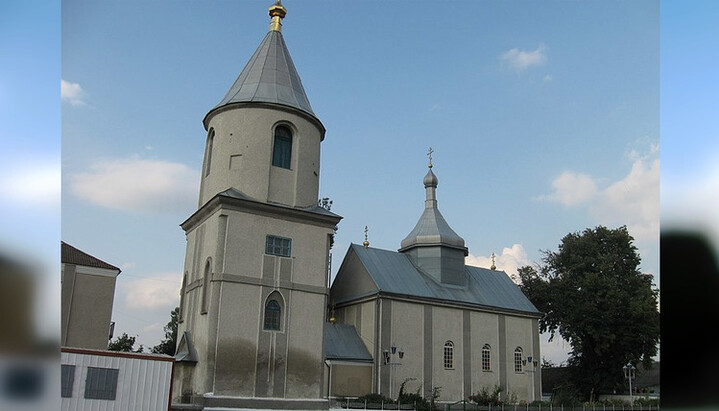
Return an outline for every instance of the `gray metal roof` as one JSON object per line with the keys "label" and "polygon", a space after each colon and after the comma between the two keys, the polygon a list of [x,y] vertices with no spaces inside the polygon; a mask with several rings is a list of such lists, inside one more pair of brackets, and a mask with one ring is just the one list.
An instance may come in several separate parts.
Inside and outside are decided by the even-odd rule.
{"label": "gray metal roof", "polygon": [[337,324],[327,323],[325,329],[325,358],[329,360],[342,360],[351,361],[372,362],[373,360],[367,349],[358,334],[354,326],[346,324]]}
{"label": "gray metal roof", "polygon": [[425,208],[419,220],[413,229],[401,243],[401,250],[403,251],[416,246],[448,246],[463,249],[467,256],[464,239],[455,232],[449,225],[442,215],[437,206],[436,193],[436,188],[438,184],[438,179],[430,168],[423,180],[426,191],[426,195]]}
{"label": "gray metal roof", "polygon": [[[496,308],[505,310],[516,311],[534,315],[541,314],[538,310],[512,281],[505,272],[465,265],[464,273],[466,280],[466,286],[444,285],[438,282],[414,266],[406,255],[402,253],[352,244],[348,253],[354,252],[358,257],[380,292],[445,301],[453,303],[463,303],[488,308]],[[341,281],[341,277],[338,273],[337,280]]]}
{"label": "gray metal roof", "polygon": [[280,31],[270,30],[261,43],[223,99],[210,112],[223,106],[239,102],[263,102],[279,104],[294,108],[305,112],[316,118],[305,92],[300,79]]}

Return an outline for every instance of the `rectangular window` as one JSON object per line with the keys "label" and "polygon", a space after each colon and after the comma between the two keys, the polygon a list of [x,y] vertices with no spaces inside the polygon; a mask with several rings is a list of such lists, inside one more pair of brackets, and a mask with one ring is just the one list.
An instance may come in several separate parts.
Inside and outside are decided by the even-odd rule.
{"label": "rectangular window", "polygon": [[275,255],[285,257],[291,257],[291,239],[269,235],[266,238],[266,248],[265,253],[271,255]]}
{"label": "rectangular window", "polygon": [[71,365],[61,364],[61,397],[66,398],[72,397],[72,394],[74,382],[75,366]]}
{"label": "rectangular window", "polygon": [[292,133],[287,127],[279,126],[275,131],[273,152],[272,157],[272,165],[290,170],[291,164],[292,140]]}
{"label": "rectangular window", "polygon": [[85,384],[85,389],[84,398],[90,399],[115,400],[119,369],[88,367],[87,376]]}

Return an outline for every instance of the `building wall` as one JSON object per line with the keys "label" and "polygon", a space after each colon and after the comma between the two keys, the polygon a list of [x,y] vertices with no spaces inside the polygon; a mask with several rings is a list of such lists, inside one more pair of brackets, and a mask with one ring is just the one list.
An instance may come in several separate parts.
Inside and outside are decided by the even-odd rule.
{"label": "building wall", "polygon": [[358,397],[366,394],[371,393],[372,370],[373,368],[371,364],[367,365],[363,365],[344,363],[331,363],[331,374],[327,376],[330,380],[331,389],[330,396],[335,397],[343,396],[346,397]]}
{"label": "building wall", "polygon": [[336,310],[335,315],[338,321],[343,324],[349,324],[354,326],[369,353],[374,353],[376,348],[375,329],[375,319],[377,300],[373,299],[362,303],[355,304],[342,308]]}
{"label": "building wall", "polygon": [[[516,372],[514,368],[514,352],[517,347],[521,347],[523,354],[523,359],[531,356],[536,359],[541,363],[538,341],[535,341],[532,335],[533,328],[531,319],[525,319],[509,316],[505,316],[506,330],[506,342],[505,359],[507,363],[507,389],[506,394],[511,396],[516,395],[519,400],[530,400],[534,398],[535,378],[541,379],[540,372],[541,364],[538,364],[536,371],[530,364],[523,366],[521,372]],[[535,397],[539,399],[539,394]]]}
{"label": "building wall", "polygon": [[[471,323],[471,332],[472,350],[471,354],[472,374],[472,379],[470,393],[474,394],[478,392],[483,388],[491,389],[500,384],[500,352],[498,322],[498,314],[475,311],[470,313]],[[485,372],[482,368],[482,347],[486,344],[490,345],[490,370]]]}
{"label": "building wall", "polygon": [[95,349],[107,349],[117,271],[66,264],[62,264],[61,307],[61,346]]}
{"label": "building wall", "polygon": [[[233,207],[221,207],[188,231],[185,267],[188,277],[183,297],[182,320],[178,332],[191,331],[199,359],[196,365],[183,368],[183,375],[176,376],[176,402],[188,390],[197,396],[207,392],[227,396],[282,398],[320,398],[323,385],[323,341],[327,296],[328,237],[332,232],[332,227],[307,221],[299,221],[278,208],[276,215]],[[278,331],[264,330],[264,307],[270,293],[279,293],[282,307],[282,328]],[[264,254],[267,234],[291,239],[291,258]],[[209,281],[204,280],[208,260],[211,266]],[[206,302],[207,313],[203,312],[203,297]]]}
{"label": "building wall", "polygon": [[[440,401],[454,401],[469,397],[483,388],[492,389],[496,386],[504,387],[504,395],[512,394],[517,401],[532,401],[540,398],[539,371],[530,372],[526,369],[521,373],[514,373],[514,348],[522,346],[525,358],[530,355],[540,359],[537,319],[493,312],[419,302],[406,299],[379,298],[360,303],[347,305],[337,309],[338,322],[354,325],[363,341],[374,341],[380,345],[366,344],[369,351],[375,359],[375,368],[373,374],[372,390],[396,398],[402,382],[407,381],[405,389],[410,392],[420,391],[426,398],[434,387],[441,387]],[[382,365],[382,350],[391,348],[392,344],[404,352],[404,359],[393,357],[393,361],[402,363],[394,367]],[[485,343],[491,346],[490,371],[482,371],[481,352]],[[447,341],[453,342],[453,367],[448,369],[444,365],[444,346]],[[376,313],[372,326],[368,324],[372,312]]]}

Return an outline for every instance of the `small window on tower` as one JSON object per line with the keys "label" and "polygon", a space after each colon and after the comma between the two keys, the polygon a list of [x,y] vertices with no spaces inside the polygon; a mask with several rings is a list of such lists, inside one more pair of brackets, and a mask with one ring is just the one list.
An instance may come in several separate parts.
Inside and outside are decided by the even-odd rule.
{"label": "small window on tower", "polygon": [[283,257],[291,257],[291,239],[269,235],[266,238],[266,248],[265,253],[271,255],[275,255]]}
{"label": "small window on tower", "polygon": [[214,129],[210,129],[207,140],[206,149],[205,173],[205,177],[209,175],[211,166],[212,158],[213,145],[215,133]]}
{"label": "small window on tower", "polygon": [[275,166],[290,169],[291,162],[292,142],[292,132],[287,126],[278,126],[275,130],[273,151],[272,160],[272,165]]}

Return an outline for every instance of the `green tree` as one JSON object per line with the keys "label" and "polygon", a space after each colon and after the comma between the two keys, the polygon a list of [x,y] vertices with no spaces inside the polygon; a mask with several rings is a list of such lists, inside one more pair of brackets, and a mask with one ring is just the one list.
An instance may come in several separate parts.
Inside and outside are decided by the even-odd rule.
{"label": "green tree", "polygon": [[659,314],[657,306],[658,290],[652,288],[652,278],[638,270],[641,260],[625,225],[614,230],[600,226],[577,233],[570,233],[562,239],[557,251],[544,251],[543,264],[537,267],[526,266],[518,269],[522,290],[544,315],[540,322],[540,331],[550,333],[550,341],[557,332],[572,346],[568,363],[572,371],[572,380],[583,396],[591,401],[600,392],[606,392],[624,384],[622,368],[627,362],[650,364],[652,356],[656,355],[659,339]]}
{"label": "green tree", "polygon": [[177,342],[177,336],[179,312],[179,307],[175,307],[170,313],[170,321],[165,325],[163,329],[165,333],[165,339],[151,349],[151,353],[164,354],[174,356]]}
{"label": "green tree", "polygon": [[141,344],[137,350],[134,349],[134,345],[136,341],[136,336],[129,336],[125,333],[122,333],[122,335],[111,341],[108,345],[108,350],[111,351],[134,352],[139,353],[143,353],[144,348]]}

